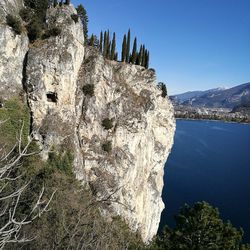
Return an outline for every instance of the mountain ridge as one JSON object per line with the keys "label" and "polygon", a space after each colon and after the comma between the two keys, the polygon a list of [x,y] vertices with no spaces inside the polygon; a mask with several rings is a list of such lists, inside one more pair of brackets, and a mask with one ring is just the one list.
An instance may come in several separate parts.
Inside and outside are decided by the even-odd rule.
{"label": "mountain ridge", "polygon": [[250,81],[230,88],[222,88],[220,87],[203,91],[191,91],[176,95],[169,96],[175,105],[180,105],[197,107],[216,108],[229,108],[233,109],[235,106],[239,106],[250,101]]}

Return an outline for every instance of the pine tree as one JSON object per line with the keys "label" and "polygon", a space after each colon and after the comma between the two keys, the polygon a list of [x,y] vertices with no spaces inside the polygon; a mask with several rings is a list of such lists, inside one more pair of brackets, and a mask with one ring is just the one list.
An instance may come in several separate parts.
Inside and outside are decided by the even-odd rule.
{"label": "pine tree", "polygon": [[132,54],[130,62],[133,64],[137,63],[136,62],[137,54],[137,39],[135,36],[133,47]]}
{"label": "pine tree", "polygon": [[110,59],[113,60],[115,59],[116,47],[116,36],[114,31],[113,36],[111,50],[111,54]]}
{"label": "pine tree", "polygon": [[65,0],[65,4],[68,5],[70,4],[70,0]]}
{"label": "pine tree", "polygon": [[127,42],[126,37],[126,35],[124,35],[122,46],[122,53],[121,54],[122,62],[125,62],[126,60],[126,55],[127,47],[126,40]]}
{"label": "pine tree", "polygon": [[128,31],[127,37],[127,41],[126,46],[127,44],[126,51],[126,62],[130,63],[129,62],[130,54],[130,28]]}
{"label": "pine tree", "polygon": [[100,36],[100,40],[99,47],[101,54],[103,50],[103,32],[101,31]]}
{"label": "pine tree", "polygon": [[58,5],[58,1],[56,0],[54,0],[53,3],[54,8]]}
{"label": "pine tree", "polygon": [[175,218],[176,223],[176,227],[173,229],[166,227],[161,234],[156,240],[156,247],[153,249],[246,249],[241,247],[241,243],[243,235],[243,230],[235,228],[230,222],[224,222],[220,217],[219,210],[213,207],[204,201],[195,203],[193,208],[186,204],[181,208],[179,214]]}
{"label": "pine tree", "polygon": [[85,44],[87,43],[88,37],[88,18],[87,13],[84,7],[82,7],[84,6],[80,4],[80,6],[79,4],[77,8],[76,8],[78,16],[80,17],[83,27],[84,36]]}
{"label": "pine tree", "polygon": [[118,53],[116,51],[114,60],[117,61],[118,61]]}
{"label": "pine tree", "polygon": [[105,30],[104,35],[104,39],[103,52],[103,56],[106,57],[107,45],[107,33]]}

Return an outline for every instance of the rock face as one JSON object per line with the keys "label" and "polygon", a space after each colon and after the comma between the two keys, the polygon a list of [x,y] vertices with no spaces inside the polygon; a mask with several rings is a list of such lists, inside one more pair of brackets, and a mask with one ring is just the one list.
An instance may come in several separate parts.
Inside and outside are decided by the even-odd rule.
{"label": "rock face", "polygon": [[0,68],[0,94],[3,99],[7,99],[11,96],[15,96],[19,94],[23,89],[22,83],[23,79],[23,70],[25,63],[25,57],[28,50],[28,45],[29,43],[27,35],[24,32],[20,35],[16,35],[10,27],[6,23],[5,19],[6,15],[10,13],[16,16],[23,5],[23,2],[20,0],[1,0],[0,5]]}
{"label": "rock face", "polygon": [[[78,134],[80,138],[84,164],[83,166],[84,180],[88,182],[93,191],[101,201],[109,198],[113,201],[107,205],[104,212],[119,215],[124,218],[133,230],[140,232],[144,241],[149,241],[157,233],[161,213],[164,207],[161,197],[163,185],[163,168],[173,143],[173,137],[175,129],[175,123],[172,106],[169,100],[161,97],[161,91],[156,87],[155,76],[154,72],[143,67],[105,60],[99,53],[94,53],[93,49],[86,52],[85,59],[78,82],[79,91],[77,97],[82,106],[78,129]],[[94,97],[82,95],[82,85],[93,84],[95,88]],[[107,118],[112,119],[113,127],[107,131],[102,125],[102,121]],[[107,154],[102,147],[109,141],[112,145],[112,149]]]}
{"label": "rock face", "polygon": [[[75,98],[77,87],[77,76],[84,57],[84,39],[81,22],[76,23],[71,19],[71,14],[76,12],[72,5],[59,8],[52,8],[48,10],[47,19],[48,26],[56,26],[61,28],[62,32],[59,36],[50,38],[42,41],[38,41],[31,46],[28,53],[26,76],[26,84],[28,92],[28,97],[33,119],[33,129],[36,133],[37,137],[43,144],[45,154],[53,144],[59,144],[66,140],[72,144],[74,151],[76,151],[78,142],[74,137],[76,134],[74,130],[76,121],[75,108]],[[79,166],[79,162],[74,165]],[[39,127],[39,134],[37,131]]]}
{"label": "rock face", "polygon": [[[62,32],[59,36],[37,41],[28,47],[28,40],[26,35],[17,36],[4,24],[0,25],[1,53],[0,75],[1,79],[1,90],[7,92],[6,87],[15,92],[22,87],[22,81],[26,89],[33,122],[33,132],[43,148],[43,155],[45,159],[48,152],[53,145],[66,144],[75,154],[74,170],[77,178],[87,185],[101,202],[103,215],[108,217],[119,215],[125,220],[133,231],[137,231],[141,234],[143,241],[148,242],[157,233],[161,212],[164,206],[161,197],[163,185],[163,167],[172,147],[175,128],[175,124],[173,108],[168,98],[161,98],[161,92],[156,86],[155,74],[153,70],[147,70],[143,67],[107,60],[102,57],[97,50],[84,47],[84,39],[81,22],[75,23],[70,16],[76,11],[71,5],[48,9],[47,20],[48,27],[55,25],[61,27]],[[85,85],[94,86],[94,96],[89,96],[83,89]],[[112,128],[106,129],[102,124],[104,119],[108,119],[112,124]],[[13,2],[17,10],[22,2],[17,0],[8,1],[3,4]]]}

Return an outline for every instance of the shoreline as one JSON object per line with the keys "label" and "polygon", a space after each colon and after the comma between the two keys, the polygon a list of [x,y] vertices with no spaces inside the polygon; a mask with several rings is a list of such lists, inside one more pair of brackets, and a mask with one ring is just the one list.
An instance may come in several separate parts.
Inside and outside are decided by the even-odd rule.
{"label": "shoreline", "polygon": [[250,125],[250,122],[246,122],[234,121],[228,121],[220,119],[201,119],[189,118],[185,118],[175,117],[176,120],[185,120],[189,121],[187,120],[192,121],[206,121],[219,122],[230,123],[237,124],[241,124]]}

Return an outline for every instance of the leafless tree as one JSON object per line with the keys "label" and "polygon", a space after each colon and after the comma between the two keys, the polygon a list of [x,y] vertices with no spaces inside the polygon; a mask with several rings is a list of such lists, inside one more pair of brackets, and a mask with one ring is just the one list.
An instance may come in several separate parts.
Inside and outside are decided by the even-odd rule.
{"label": "leafless tree", "polygon": [[[6,244],[11,243],[21,243],[29,241],[33,241],[34,237],[27,237],[21,233],[22,227],[31,223],[37,218],[47,211],[48,211],[48,207],[56,191],[53,192],[49,199],[45,200],[44,195],[45,188],[43,186],[38,197],[36,202],[30,210],[27,215],[23,216],[23,218],[18,218],[21,216],[17,216],[17,210],[20,203],[20,199],[22,195],[29,185],[29,182],[24,183],[23,185],[18,187],[13,191],[8,191],[8,187],[16,181],[21,178],[22,178],[22,174],[18,175],[12,174],[18,172],[14,170],[16,170],[22,166],[22,161],[24,157],[28,157],[38,153],[39,152],[29,152],[28,150],[33,138],[32,134],[28,139],[24,146],[23,133],[23,124],[19,134],[17,137],[15,145],[10,149],[5,145],[0,145],[0,249],[3,249]],[[7,121],[0,121],[0,126],[4,124]]]}

